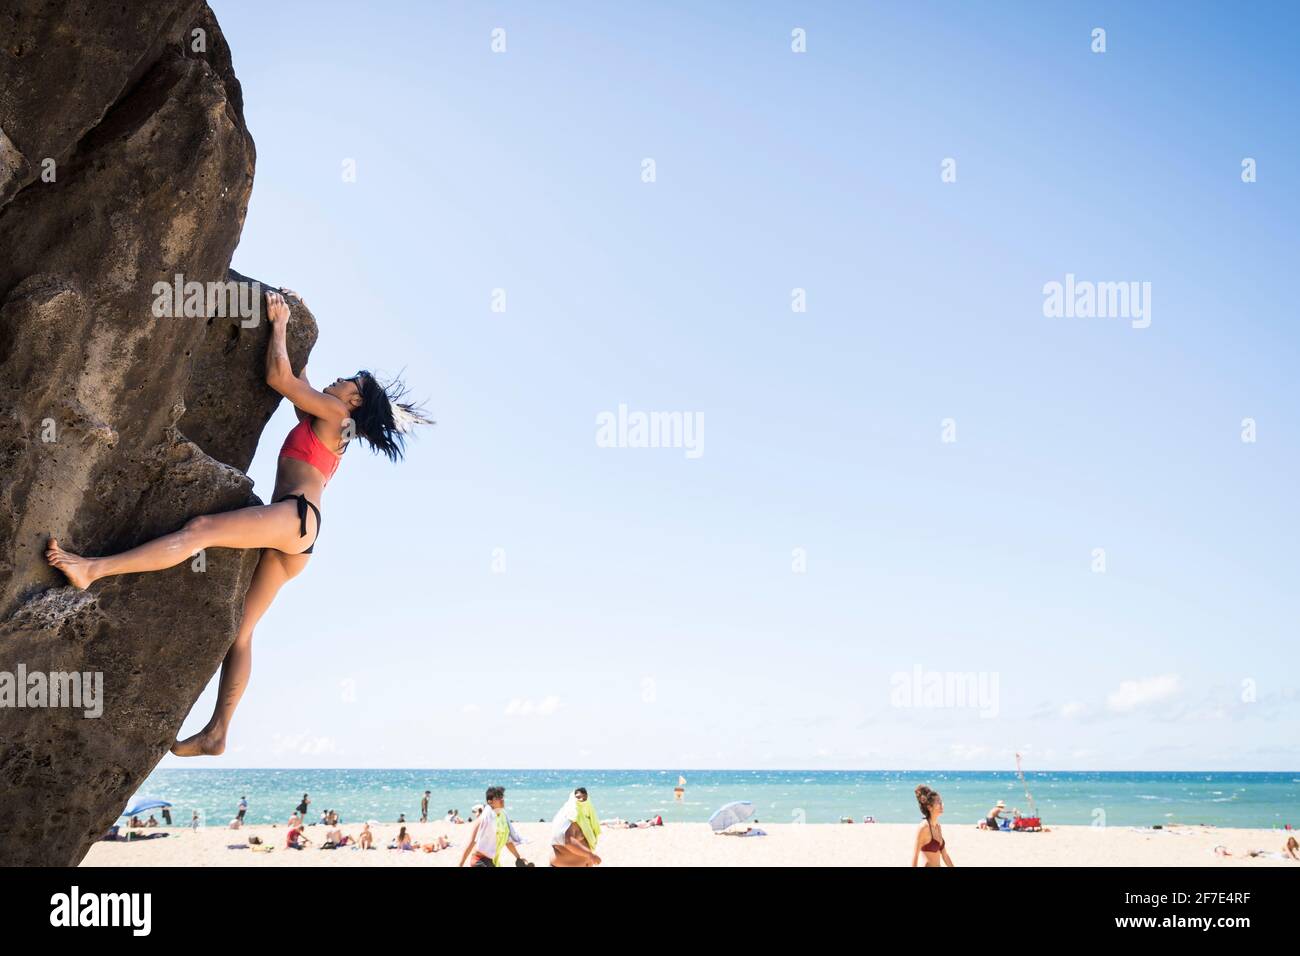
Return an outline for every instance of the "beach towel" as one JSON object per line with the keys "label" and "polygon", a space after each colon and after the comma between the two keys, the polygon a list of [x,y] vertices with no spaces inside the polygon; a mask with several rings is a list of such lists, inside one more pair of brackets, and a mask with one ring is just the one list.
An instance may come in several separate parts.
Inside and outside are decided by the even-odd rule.
{"label": "beach towel", "polygon": [[575,821],[581,829],[589,847],[594,850],[601,831],[601,826],[590,800],[579,801],[575,799],[576,813]]}
{"label": "beach towel", "polygon": [[601,832],[601,825],[595,810],[590,800],[578,801],[575,793],[571,793],[565,803],[553,819],[552,825],[553,829],[552,843],[557,845],[564,842],[564,835],[570,823],[576,823],[581,831],[590,849],[594,850]]}
{"label": "beach towel", "polygon": [[495,813],[495,826],[496,850],[493,860],[494,866],[500,866],[500,858],[502,850],[510,839],[510,824],[503,809]]}

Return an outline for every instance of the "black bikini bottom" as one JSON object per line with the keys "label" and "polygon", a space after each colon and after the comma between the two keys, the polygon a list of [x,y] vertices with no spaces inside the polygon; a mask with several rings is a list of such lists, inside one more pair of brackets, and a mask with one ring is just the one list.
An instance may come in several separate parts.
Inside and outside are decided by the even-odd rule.
{"label": "black bikini bottom", "polygon": [[300,525],[300,537],[304,537],[308,534],[307,523],[308,508],[315,514],[317,526],[316,533],[311,544],[302,554],[309,554],[313,552],[315,542],[319,535],[321,524],[321,514],[319,508],[303,494],[289,494],[277,499],[272,503],[277,503],[292,499],[297,501],[297,508]]}

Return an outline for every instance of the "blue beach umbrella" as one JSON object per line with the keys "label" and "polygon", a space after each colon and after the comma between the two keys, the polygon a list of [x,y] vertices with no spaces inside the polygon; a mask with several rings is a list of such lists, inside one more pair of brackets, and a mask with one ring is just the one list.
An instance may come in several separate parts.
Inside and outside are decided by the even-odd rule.
{"label": "blue beach umbrella", "polygon": [[736,801],[723,806],[714,813],[709,819],[709,824],[714,832],[720,832],[744,821],[751,817],[754,812],[753,804],[748,801]]}
{"label": "blue beach umbrella", "polygon": [[164,807],[168,808],[173,807],[171,803],[166,801],[150,798],[141,798],[135,805],[126,810],[120,816],[130,817],[135,816],[145,811]]}

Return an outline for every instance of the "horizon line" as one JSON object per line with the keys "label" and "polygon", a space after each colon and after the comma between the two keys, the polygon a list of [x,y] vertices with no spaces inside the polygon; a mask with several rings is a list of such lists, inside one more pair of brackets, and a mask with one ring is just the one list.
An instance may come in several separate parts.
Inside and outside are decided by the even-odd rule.
{"label": "horizon line", "polygon": [[[324,766],[304,767],[285,766],[279,767],[191,767],[155,766],[155,770],[180,769],[198,771],[267,770],[338,771],[342,770],[379,772],[392,771],[424,772],[428,771],[503,772],[638,772],[662,774],[698,772],[868,773],[892,773],[909,774],[932,773],[1008,773],[1016,776],[1017,771],[1003,768],[968,768],[870,769],[802,768],[798,767],[778,768],[751,768],[683,767],[678,769],[598,767],[373,767]],[[1300,770],[1253,770],[1201,768],[1190,769],[1154,768],[1137,770],[1104,769],[1023,770],[1025,774],[1034,773],[1216,773],[1300,774]]]}

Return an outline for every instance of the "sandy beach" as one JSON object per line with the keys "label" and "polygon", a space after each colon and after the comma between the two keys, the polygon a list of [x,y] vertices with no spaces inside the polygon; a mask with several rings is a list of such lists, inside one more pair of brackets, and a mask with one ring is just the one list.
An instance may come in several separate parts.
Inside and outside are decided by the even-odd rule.
{"label": "sandy beach", "polygon": [[[1160,831],[1063,825],[1037,834],[993,833],[955,824],[944,827],[950,855],[957,866],[1099,866],[1168,867],[1191,866],[1300,866],[1300,861],[1245,856],[1249,849],[1278,853],[1286,839],[1285,831],[1183,826]],[[605,866],[905,866],[910,864],[915,827],[910,824],[760,824],[767,837],[747,838],[714,835],[707,825],[679,823],[641,830],[604,830],[598,848]],[[437,823],[408,825],[416,841],[424,842],[443,833],[454,847],[434,854],[384,849],[400,828],[395,823],[372,827],[379,850],[317,850],[327,828],[316,824],[307,829],[314,846],[300,851],[284,849],[285,826],[249,826],[240,830],[168,828],[166,838],[127,842],[100,842],[93,847],[81,865],[96,867],[141,866],[456,866],[472,826]],[[549,823],[516,823],[526,842],[520,849],[525,858],[544,866],[548,858]],[[248,836],[255,834],[275,848],[270,854],[246,849]],[[343,833],[356,836],[360,824],[342,826]],[[1215,856],[1214,847],[1224,845],[1233,856]]]}

